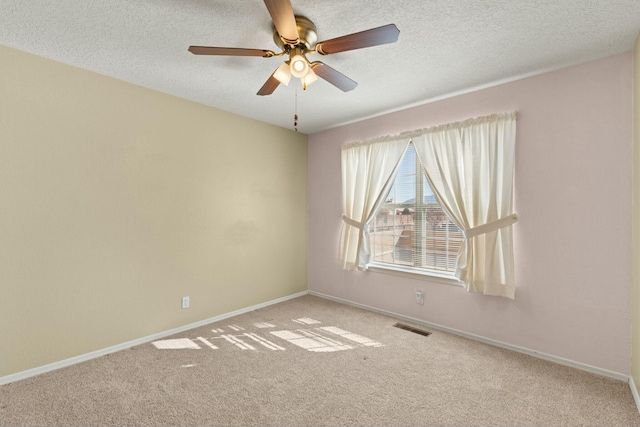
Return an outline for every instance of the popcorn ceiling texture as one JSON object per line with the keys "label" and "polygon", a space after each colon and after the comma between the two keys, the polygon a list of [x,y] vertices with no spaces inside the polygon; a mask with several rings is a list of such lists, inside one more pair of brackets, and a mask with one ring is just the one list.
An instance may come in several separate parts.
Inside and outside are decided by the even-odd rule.
{"label": "popcorn ceiling texture", "polygon": [[310,133],[474,89],[631,50],[640,28],[640,4],[637,0],[557,1],[505,0],[479,2],[474,0],[450,1],[381,0],[339,1],[292,0],[294,12],[306,16],[316,23],[320,41],[395,22],[401,32],[398,43],[326,56],[311,55],[310,60],[320,60],[360,83],[354,91],[345,94],[325,81],[318,81],[303,92],[298,81],[277,88],[273,96],[259,97],[255,94],[269,76],[282,62],[284,58],[214,57],[197,57],[186,51],[190,44],[278,50],[272,39],[271,19],[263,2],[258,0],[192,0],[176,2],[171,0],[51,1],[3,0],[0,4],[0,44],[80,67],[85,69],[283,127],[292,128],[297,96],[300,132]]}

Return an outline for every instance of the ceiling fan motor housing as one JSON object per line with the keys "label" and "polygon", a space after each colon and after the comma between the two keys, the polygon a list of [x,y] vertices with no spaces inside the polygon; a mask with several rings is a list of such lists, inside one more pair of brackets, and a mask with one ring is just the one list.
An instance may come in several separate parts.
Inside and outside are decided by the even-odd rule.
{"label": "ceiling fan motor housing", "polygon": [[293,45],[286,42],[283,39],[274,27],[274,33],[273,38],[275,43],[284,51],[288,53],[293,48],[298,47],[308,51],[313,51],[318,40],[316,26],[311,20],[303,16],[296,15],[295,18],[300,41],[297,45]]}

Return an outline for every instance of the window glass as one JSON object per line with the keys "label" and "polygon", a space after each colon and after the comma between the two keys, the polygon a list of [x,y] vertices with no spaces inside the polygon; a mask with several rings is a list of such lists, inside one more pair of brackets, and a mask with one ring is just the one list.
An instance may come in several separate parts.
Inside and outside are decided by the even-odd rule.
{"label": "window glass", "polygon": [[422,272],[454,273],[457,253],[464,239],[462,232],[449,218],[438,204],[430,188],[419,163],[413,145],[409,145],[401,163],[394,185],[370,227],[370,239],[372,250],[372,261],[378,264],[392,265],[418,269]]}

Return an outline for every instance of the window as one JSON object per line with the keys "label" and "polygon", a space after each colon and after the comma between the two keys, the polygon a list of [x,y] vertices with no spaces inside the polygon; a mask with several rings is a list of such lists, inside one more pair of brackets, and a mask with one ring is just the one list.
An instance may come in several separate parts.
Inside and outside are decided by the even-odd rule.
{"label": "window", "polygon": [[454,275],[457,253],[464,240],[464,234],[450,219],[437,202],[423,172],[413,145],[409,144],[400,165],[395,182],[389,194],[370,225],[371,261],[380,267],[391,266],[410,269],[416,272]]}
{"label": "window", "polygon": [[[394,272],[425,275],[430,280],[461,284],[468,291],[515,299],[515,278],[512,227],[519,219],[513,211],[513,173],[515,158],[516,112],[510,112],[474,118],[467,120],[399,134],[343,144],[341,148],[343,195],[343,209],[338,259],[344,270],[386,269]],[[435,201],[433,191],[437,191],[440,207]],[[426,171],[430,185],[426,181],[421,170]]]}

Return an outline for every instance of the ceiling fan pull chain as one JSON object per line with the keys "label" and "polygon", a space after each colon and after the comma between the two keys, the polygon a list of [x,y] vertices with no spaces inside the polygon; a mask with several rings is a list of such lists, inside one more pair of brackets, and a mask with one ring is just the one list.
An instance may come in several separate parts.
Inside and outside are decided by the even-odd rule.
{"label": "ceiling fan pull chain", "polygon": [[297,96],[298,92],[297,91],[297,86],[295,89],[295,102],[294,121],[294,129],[296,132],[298,131],[297,126],[298,119],[297,110]]}

